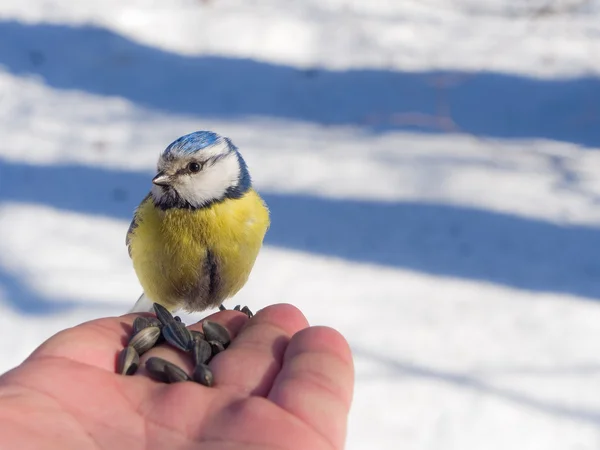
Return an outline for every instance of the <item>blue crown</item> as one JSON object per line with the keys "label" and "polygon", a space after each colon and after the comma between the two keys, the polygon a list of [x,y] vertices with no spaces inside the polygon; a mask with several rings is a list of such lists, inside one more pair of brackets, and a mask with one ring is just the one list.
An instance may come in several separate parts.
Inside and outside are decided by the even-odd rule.
{"label": "blue crown", "polygon": [[171,154],[192,154],[209,147],[225,139],[214,132],[208,131],[197,131],[192,133],[182,136],[170,144],[163,153],[165,156]]}

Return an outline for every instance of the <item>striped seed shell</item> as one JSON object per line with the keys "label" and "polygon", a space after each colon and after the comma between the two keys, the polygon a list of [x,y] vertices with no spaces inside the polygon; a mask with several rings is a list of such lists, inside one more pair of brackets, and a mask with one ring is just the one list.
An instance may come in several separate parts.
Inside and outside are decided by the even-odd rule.
{"label": "striped seed shell", "polygon": [[151,316],[149,317],[145,317],[145,319],[149,322],[150,326],[156,326],[160,328],[162,328],[163,324],[157,317]]}
{"label": "striped seed shell", "polygon": [[146,370],[153,379],[167,383],[169,382],[168,376],[165,371],[165,365],[170,362],[158,357],[151,357],[146,361],[145,366]]}
{"label": "striped seed shell", "polygon": [[[158,327],[162,331],[162,329],[164,326],[162,322],[156,317],[147,317],[147,318],[151,325],[152,326]],[[156,346],[160,344],[164,343],[165,339],[161,332],[159,336],[157,341],[155,345]]]}
{"label": "striped seed shell", "polygon": [[233,310],[238,311],[242,310],[241,309],[241,305],[237,304],[239,305],[236,305],[233,309]]}
{"label": "striped seed shell", "polygon": [[163,306],[157,303],[154,303],[153,306],[154,309],[157,317],[161,322],[163,325],[167,325],[171,323],[175,322],[175,320],[172,314]]}
{"label": "striped seed shell", "polygon": [[131,346],[127,346],[120,352],[118,357],[117,364],[117,373],[124,375],[133,375],[137,370],[139,366],[139,356],[135,349]]}
{"label": "striped seed shell", "polygon": [[196,330],[190,330],[194,339],[194,341],[202,340],[206,340],[204,333],[201,332]]}
{"label": "striped seed shell", "polygon": [[147,318],[142,316],[138,316],[134,321],[132,326],[133,330],[133,334],[136,334],[143,329],[151,325]]}
{"label": "striped seed shell", "polygon": [[210,345],[212,356],[214,356],[221,352],[225,350],[225,348],[221,342],[212,340],[207,342]]}
{"label": "striped seed shell", "polygon": [[129,342],[129,346],[133,347],[140,356],[155,346],[161,334],[161,328],[154,326],[149,326],[144,328],[132,337]]}
{"label": "striped seed shell", "polygon": [[198,340],[194,343],[193,354],[194,362],[196,365],[201,364],[207,364],[210,359],[211,359],[212,355],[212,348],[210,344],[205,340]]}
{"label": "striped seed shell", "polygon": [[198,364],[195,368],[193,374],[192,379],[196,382],[203,385],[208,387],[212,386],[214,381],[214,377],[212,372],[210,368],[205,364]]}
{"label": "striped seed shell", "polygon": [[186,374],[184,370],[177,366],[169,362],[164,365],[164,372],[167,378],[169,383],[173,383],[190,380],[190,377]]}
{"label": "striped seed shell", "polygon": [[174,321],[173,322],[163,327],[162,333],[166,341],[172,346],[186,352],[191,350],[194,342],[194,339],[191,332],[183,323]]}
{"label": "striped seed shell", "polygon": [[226,348],[229,344],[231,339],[228,330],[223,326],[215,322],[205,320],[202,325],[204,334],[207,341],[217,341],[221,343]]}

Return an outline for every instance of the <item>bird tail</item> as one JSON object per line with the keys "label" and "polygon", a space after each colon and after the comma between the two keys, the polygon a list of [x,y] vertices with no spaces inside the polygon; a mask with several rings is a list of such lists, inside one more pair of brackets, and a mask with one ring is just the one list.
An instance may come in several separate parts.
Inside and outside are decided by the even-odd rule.
{"label": "bird tail", "polygon": [[127,313],[153,312],[153,303],[143,292],[132,308]]}

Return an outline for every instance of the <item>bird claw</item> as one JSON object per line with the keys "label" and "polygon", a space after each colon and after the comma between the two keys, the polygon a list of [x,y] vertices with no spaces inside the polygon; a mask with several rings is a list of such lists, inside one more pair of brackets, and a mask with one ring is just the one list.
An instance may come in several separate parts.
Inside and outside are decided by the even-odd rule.
{"label": "bird claw", "polygon": [[241,312],[245,314],[250,318],[252,318],[254,315],[250,309],[246,306],[244,306],[241,310]]}
{"label": "bird claw", "polygon": [[[243,313],[249,317],[247,318],[252,318],[254,315],[252,311],[246,306],[241,307],[240,305],[236,305],[233,309],[233,310],[242,312]],[[223,311],[228,309],[222,304],[220,305],[219,306],[219,311]]]}

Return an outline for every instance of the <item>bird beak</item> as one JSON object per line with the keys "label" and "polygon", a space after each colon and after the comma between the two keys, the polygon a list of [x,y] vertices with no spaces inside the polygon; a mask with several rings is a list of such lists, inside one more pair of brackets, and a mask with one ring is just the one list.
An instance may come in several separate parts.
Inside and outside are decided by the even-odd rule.
{"label": "bird beak", "polygon": [[155,185],[162,186],[169,186],[172,180],[170,176],[161,171],[156,174],[156,175],[152,180],[152,181]]}

